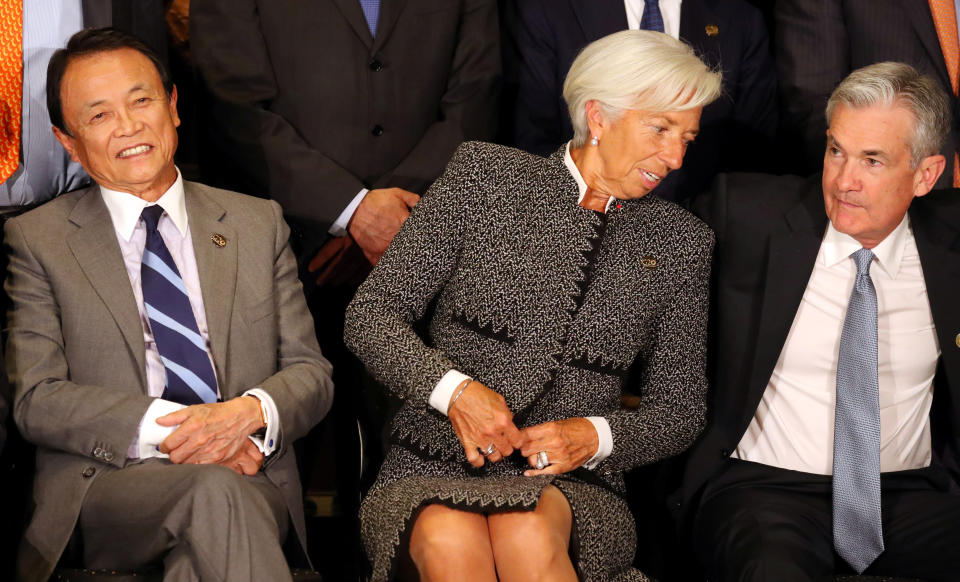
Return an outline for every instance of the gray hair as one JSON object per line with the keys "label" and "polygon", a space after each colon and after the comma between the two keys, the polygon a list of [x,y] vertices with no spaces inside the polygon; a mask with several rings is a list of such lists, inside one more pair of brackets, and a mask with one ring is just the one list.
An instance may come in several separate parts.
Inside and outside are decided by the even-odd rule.
{"label": "gray hair", "polygon": [[937,81],[920,73],[909,65],[897,62],[882,62],[855,70],[846,77],[831,94],[826,107],[827,126],[829,127],[836,107],[842,104],[851,108],[861,108],[879,105],[904,107],[915,119],[913,134],[907,142],[911,152],[911,167],[916,169],[924,158],[939,153],[949,134],[951,126],[951,116],[947,97]]}
{"label": "gray hair", "polygon": [[625,30],[602,38],[585,47],[572,64],[563,86],[563,96],[568,106],[574,130],[573,147],[585,145],[589,132],[585,108],[588,101],[595,100],[607,118],[615,122],[627,109],[639,109],[654,112],[679,111],[703,106],[715,100],[721,94],[721,73],[710,69],[694,52],[690,46],[663,33],[637,30]]}

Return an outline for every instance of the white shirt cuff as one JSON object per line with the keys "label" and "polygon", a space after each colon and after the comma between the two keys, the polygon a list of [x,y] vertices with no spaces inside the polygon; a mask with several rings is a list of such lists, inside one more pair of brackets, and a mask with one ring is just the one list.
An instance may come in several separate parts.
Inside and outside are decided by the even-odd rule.
{"label": "white shirt cuff", "polygon": [[357,208],[369,190],[363,187],[358,193],[341,213],[335,221],[328,231],[331,236],[343,236],[347,233],[347,229],[349,222]]}
{"label": "white shirt cuff", "polygon": [[266,426],[264,438],[250,436],[249,438],[266,457],[277,449],[278,444],[278,437],[280,428],[279,423],[279,414],[274,401],[268,393],[259,388],[255,388],[245,391],[243,396],[252,396],[259,399]]}
{"label": "white shirt cuff", "polygon": [[162,426],[156,423],[157,418],[185,408],[182,404],[158,398],[151,403],[140,422],[136,449],[138,458],[143,459],[154,457],[168,458],[168,455],[160,452],[157,447],[180,425],[170,426]]}
{"label": "white shirt cuff", "polygon": [[459,384],[470,377],[452,368],[439,380],[432,392],[429,399],[429,404],[434,408],[446,416],[450,400]]}
{"label": "white shirt cuff", "polygon": [[608,421],[602,417],[586,417],[593,425],[598,434],[599,444],[597,452],[583,465],[587,470],[592,470],[600,463],[611,455],[613,451],[613,439],[611,430]]}

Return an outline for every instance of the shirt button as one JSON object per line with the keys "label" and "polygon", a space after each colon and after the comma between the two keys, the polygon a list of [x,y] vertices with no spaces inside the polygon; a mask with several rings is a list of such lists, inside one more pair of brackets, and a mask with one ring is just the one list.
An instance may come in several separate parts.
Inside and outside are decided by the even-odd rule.
{"label": "shirt button", "polygon": [[378,72],[382,70],[383,66],[382,62],[377,59],[374,59],[369,62],[369,69],[374,72]]}
{"label": "shirt button", "polygon": [[373,136],[377,137],[381,136],[384,132],[384,128],[380,125],[378,124],[373,127],[373,128],[371,132]]}
{"label": "shirt button", "polygon": [[82,476],[85,478],[90,478],[95,475],[96,470],[93,466],[87,466],[82,472]]}

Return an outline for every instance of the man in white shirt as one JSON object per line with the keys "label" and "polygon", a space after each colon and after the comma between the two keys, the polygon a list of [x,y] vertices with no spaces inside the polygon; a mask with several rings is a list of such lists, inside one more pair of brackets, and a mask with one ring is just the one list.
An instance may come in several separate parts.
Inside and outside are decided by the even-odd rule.
{"label": "man in white shirt", "polygon": [[86,567],[125,569],[163,562],[166,580],[290,580],[282,546],[289,526],[301,548],[305,548],[301,493],[291,444],[322,418],[332,402],[330,366],[318,349],[288,243],[289,233],[277,204],[183,181],[172,160],[177,146],[176,90],[156,54],[136,38],[113,29],[89,29],[75,34],[49,64],[47,103],[57,139],[98,185],[62,196],[6,223],[5,233],[11,261],[5,288],[12,299],[7,364],[15,391],[14,416],[22,435],[38,446],[33,515],[17,563],[19,580],[47,580],[75,529],[81,538]]}
{"label": "man in white shirt", "polygon": [[953,495],[960,410],[951,404],[960,394],[960,319],[954,295],[958,282],[956,245],[960,213],[956,191],[930,192],[946,165],[940,149],[949,127],[948,101],[936,82],[901,63],[882,63],[855,71],[838,86],[827,105],[828,128],[822,180],[748,175],[722,177],[713,192],[695,202],[695,211],[716,230],[718,242],[714,265],[712,419],[707,431],[690,455],[683,492],[696,550],[711,580],[812,581],[851,571],[935,580],[955,580],[960,568],[960,497]]}

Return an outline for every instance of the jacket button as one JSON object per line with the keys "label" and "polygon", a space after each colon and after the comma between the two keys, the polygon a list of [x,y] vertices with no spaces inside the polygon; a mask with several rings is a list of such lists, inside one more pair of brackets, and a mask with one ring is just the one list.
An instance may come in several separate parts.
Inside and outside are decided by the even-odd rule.
{"label": "jacket button", "polygon": [[101,457],[103,453],[103,449],[100,447],[96,447],[93,451],[92,453],[95,458],[99,458]]}
{"label": "jacket button", "polygon": [[108,451],[104,453],[103,458],[105,461],[110,462],[114,459],[114,455],[113,453]]}
{"label": "jacket button", "polygon": [[384,132],[384,128],[380,125],[378,124],[373,127],[373,128],[371,132],[373,136],[377,137],[381,136]]}
{"label": "jacket button", "polygon": [[93,466],[87,466],[82,472],[82,476],[85,478],[90,478],[95,475],[96,470]]}
{"label": "jacket button", "polygon": [[383,66],[382,62],[377,59],[374,59],[369,62],[369,69],[374,72],[378,72],[382,70]]}
{"label": "jacket button", "polygon": [[730,456],[730,452],[726,449],[722,449],[721,448],[720,453],[721,458],[727,458]]}

